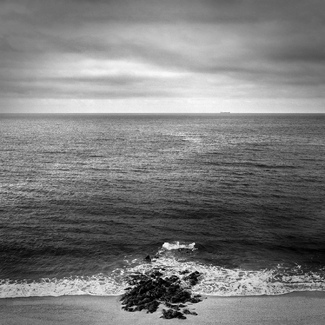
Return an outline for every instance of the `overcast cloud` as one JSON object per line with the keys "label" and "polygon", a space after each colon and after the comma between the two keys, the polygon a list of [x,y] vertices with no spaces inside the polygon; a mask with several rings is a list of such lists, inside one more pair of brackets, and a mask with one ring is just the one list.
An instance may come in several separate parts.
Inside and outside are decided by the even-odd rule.
{"label": "overcast cloud", "polygon": [[290,103],[299,100],[312,106],[317,103],[317,110],[325,112],[325,2],[321,0],[197,0],[129,0],[106,1],[102,0],[20,0],[0,1],[0,95],[3,103],[26,100],[82,100],[141,100],[200,100],[213,102],[237,100],[256,101],[279,100]]}

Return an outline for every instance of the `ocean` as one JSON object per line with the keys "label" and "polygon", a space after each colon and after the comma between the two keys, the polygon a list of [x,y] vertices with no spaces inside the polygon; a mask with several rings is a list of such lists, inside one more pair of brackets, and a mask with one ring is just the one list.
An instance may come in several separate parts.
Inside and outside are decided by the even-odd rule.
{"label": "ocean", "polygon": [[[125,292],[127,275],[158,269],[166,275],[177,274],[185,270],[201,272],[200,281],[193,289],[196,293],[221,296],[274,295],[297,291],[325,290],[325,115],[226,114],[202,115],[7,115],[0,115],[0,297],[54,296],[67,295],[116,295]],[[145,259],[149,254],[151,261]]]}

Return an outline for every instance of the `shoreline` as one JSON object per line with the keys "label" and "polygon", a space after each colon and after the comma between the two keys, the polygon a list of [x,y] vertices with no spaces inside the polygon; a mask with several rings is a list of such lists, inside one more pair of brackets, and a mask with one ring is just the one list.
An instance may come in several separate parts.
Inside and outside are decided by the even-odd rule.
{"label": "shoreline", "polygon": [[144,311],[138,312],[127,312],[121,309],[120,296],[95,296],[85,295],[75,296],[0,298],[0,325],[50,325],[57,324],[78,325],[85,324],[89,325],[116,324],[120,325],[133,324],[177,324],[182,323],[187,325],[198,324],[222,324],[226,325],[235,324],[254,324],[258,325],[265,324],[290,324],[321,325],[325,324],[325,291],[305,291],[273,296],[234,296],[230,297],[210,296],[203,296],[203,301],[196,304],[187,304],[190,310],[197,312],[198,316],[190,315],[184,320],[174,319],[168,320],[160,318],[162,307],[152,314],[148,314]]}

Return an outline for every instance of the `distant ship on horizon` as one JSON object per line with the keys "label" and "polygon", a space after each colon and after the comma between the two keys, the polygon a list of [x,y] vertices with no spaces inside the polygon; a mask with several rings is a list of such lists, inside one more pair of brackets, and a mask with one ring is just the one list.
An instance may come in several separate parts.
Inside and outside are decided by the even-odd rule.
{"label": "distant ship on horizon", "polygon": [[221,111],[220,114],[232,114],[229,112],[225,111]]}

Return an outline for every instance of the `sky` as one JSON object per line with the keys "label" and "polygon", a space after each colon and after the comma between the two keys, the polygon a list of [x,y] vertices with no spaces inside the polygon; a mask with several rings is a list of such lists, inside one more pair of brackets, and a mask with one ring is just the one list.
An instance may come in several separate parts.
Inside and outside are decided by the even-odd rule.
{"label": "sky", "polygon": [[30,113],[218,113],[223,110],[235,113],[325,113],[325,0],[106,0],[0,0],[0,112]]}

